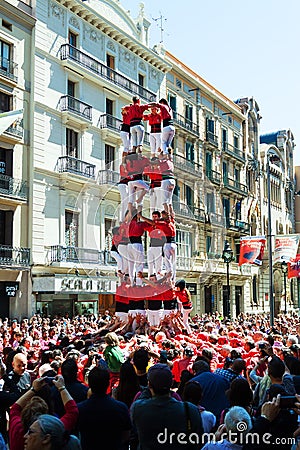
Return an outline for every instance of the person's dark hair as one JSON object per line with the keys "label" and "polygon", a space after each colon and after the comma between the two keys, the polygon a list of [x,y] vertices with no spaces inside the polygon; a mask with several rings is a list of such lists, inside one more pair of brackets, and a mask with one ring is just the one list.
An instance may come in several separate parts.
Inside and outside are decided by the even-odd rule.
{"label": "person's dark hair", "polygon": [[230,406],[235,406],[248,407],[252,403],[253,399],[253,393],[247,380],[243,378],[237,378],[231,382],[230,387],[226,394],[230,403]]}
{"label": "person's dark hair", "polygon": [[108,370],[104,369],[103,368],[98,366],[99,367],[94,367],[90,372],[88,376],[88,382],[89,386],[91,389],[93,394],[104,395],[106,392],[108,388],[109,384],[109,374]]}
{"label": "person's dark hair", "polygon": [[186,383],[190,381],[194,376],[192,373],[187,370],[183,370],[181,373],[180,378],[180,382],[177,390],[178,396],[179,394],[181,398],[183,395],[183,393]]}
{"label": "person's dark hair", "polygon": [[213,351],[211,349],[205,348],[202,351],[202,356],[203,356],[210,362],[212,360],[213,356]]}
{"label": "person's dark hair", "polygon": [[120,370],[120,379],[119,384],[116,390],[116,399],[125,403],[129,408],[131,405],[135,396],[140,389],[139,381],[133,366],[129,360],[127,360],[121,365]]}
{"label": "person's dark hair", "polygon": [[246,368],[246,364],[245,360],[241,358],[238,358],[234,360],[232,364],[231,369],[238,374],[241,374]]}
{"label": "person's dark hair", "polygon": [[78,369],[76,361],[72,358],[70,358],[65,360],[62,364],[61,369],[62,376],[63,376],[66,383],[70,383],[76,381],[77,377]]}
{"label": "person's dark hair", "polygon": [[232,358],[233,360],[236,359],[241,358],[241,354],[240,351],[236,350],[237,349],[232,349],[230,353],[231,360]]}
{"label": "person's dark hair", "polygon": [[198,360],[193,364],[192,368],[195,374],[197,375],[204,372],[210,372],[210,367],[208,363],[208,362],[202,360]]}
{"label": "person's dark hair", "polygon": [[279,379],[281,380],[284,374],[285,370],[285,366],[282,360],[276,356],[272,356],[272,359],[269,361],[268,366],[268,375],[273,377],[275,379]]}
{"label": "person's dark hair", "polygon": [[186,283],[184,279],[182,279],[180,280],[175,283],[176,288],[177,286],[181,291],[186,287]]}
{"label": "person's dark hair", "polygon": [[53,358],[53,354],[52,351],[46,350],[42,352],[41,357],[41,361],[40,365],[47,364],[45,363],[50,363]]}
{"label": "person's dark hair", "polygon": [[160,104],[165,104],[163,105],[169,106],[169,105],[168,101],[164,98],[161,98],[159,101]]}
{"label": "person's dark hair", "polygon": [[198,404],[199,406],[202,396],[202,388],[199,382],[195,381],[188,381],[185,385],[183,392],[183,400],[192,403],[197,406]]}
{"label": "person's dark hair", "polygon": [[300,360],[291,355],[288,354],[284,356],[284,361],[289,370],[291,375],[300,375]]}
{"label": "person's dark hair", "polygon": [[145,371],[148,365],[149,361],[149,354],[147,350],[142,348],[140,348],[134,352],[133,359],[133,363],[135,366],[137,370],[143,370]]}
{"label": "person's dark hair", "polygon": [[274,345],[274,341],[275,341],[273,336],[269,334],[266,339],[268,343],[272,346]]}
{"label": "person's dark hair", "polygon": [[134,96],[133,95],[132,100],[134,104],[138,102],[140,99],[138,96]]}
{"label": "person's dark hair", "polygon": [[21,419],[25,433],[27,431],[30,426],[40,415],[49,413],[48,412],[48,406],[46,402],[40,397],[38,396],[33,396],[27,403],[24,407],[21,412]]}
{"label": "person's dark hair", "polygon": [[284,388],[283,385],[277,384],[272,384],[268,390],[267,393],[267,397],[268,401],[272,401],[275,396],[276,398],[279,393],[282,396],[287,396],[288,394]]}

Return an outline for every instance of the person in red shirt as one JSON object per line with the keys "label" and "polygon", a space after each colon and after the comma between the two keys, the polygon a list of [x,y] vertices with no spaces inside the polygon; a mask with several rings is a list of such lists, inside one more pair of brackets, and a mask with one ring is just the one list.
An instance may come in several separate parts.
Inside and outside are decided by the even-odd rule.
{"label": "person in red shirt", "polygon": [[130,113],[129,115],[130,107],[132,105],[125,105],[125,106],[121,108],[122,120],[120,135],[123,145],[123,155],[122,153],[123,158],[130,152],[131,148],[130,124]]}
{"label": "person in red shirt", "polygon": [[162,192],[161,188],[162,176],[160,169],[159,159],[156,157],[152,157],[149,165],[145,167],[143,174],[150,178],[150,188],[149,192],[150,202],[150,210],[151,212],[163,209],[162,202]]}
{"label": "person in red shirt", "polygon": [[161,113],[159,108],[155,106],[151,108],[151,113],[149,114],[145,114],[143,115],[143,119],[144,121],[148,121],[150,126],[151,126],[150,137],[150,141],[151,157],[153,157],[161,152],[161,145],[162,127],[161,122],[162,124],[162,118]]}
{"label": "person in red shirt", "polygon": [[144,250],[142,242],[142,237],[145,232],[147,227],[147,223],[138,220],[137,211],[133,210],[132,214],[133,216],[129,225],[129,233],[128,256],[129,276],[132,287],[135,282],[137,286],[142,286],[142,281],[137,275],[138,272],[143,272],[144,262]]}
{"label": "person in red shirt", "polygon": [[166,99],[162,98],[156,106],[160,107],[163,124],[162,135],[162,150],[163,154],[167,155],[171,155],[172,151],[171,143],[172,143],[175,133],[175,129],[173,119],[173,113],[172,109],[169,105],[168,101]]}
{"label": "person in red shirt", "polygon": [[183,322],[188,333],[189,334],[193,333],[189,324],[189,315],[193,308],[192,300],[191,299],[191,295],[189,291],[186,287],[186,283],[185,280],[178,280],[175,285],[175,289],[177,300],[182,306]]}
{"label": "person in red shirt", "polygon": [[175,283],[176,275],[176,255],[177,251],[176,238],[176,230],[174,217],[162,210],[161,215],[162,220],[158,221],[156,224],[156,228],[160,229],[164,234],[166,241],[163,248],[164,258],[165,267],[167,272],[171,272],[171,280]]}
{"label": "person in red shirt", "polygon": [[136,203],[138,211],[142,210],[143,203],[143,199],[145,195],[150,189],[148,184],[143,179],[143,172],[145,167],[149,165],[149,159],[145,157],[140,154],[130,153],[126,158],[126,165],[128,176],[130,180],[128,183],[128,207],[129,211],[132,215],[133,206],[136,199]]}
{"label": "person in red shirt", "polygon": [[130,120],[130,131],[132,142],[132,150],[135,154],[136,151],[142,152],[143,143],[145,130],[142,120],[144,111],[146,111],[149,107],[147,104],[143,105],[140,104],[140,98],[135,95],[132,99],[133,103],[130,107],[128,112]]}

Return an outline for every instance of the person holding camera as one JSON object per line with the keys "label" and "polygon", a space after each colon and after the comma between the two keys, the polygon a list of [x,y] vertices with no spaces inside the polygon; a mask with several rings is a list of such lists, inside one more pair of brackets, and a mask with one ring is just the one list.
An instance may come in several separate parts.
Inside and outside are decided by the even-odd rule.
{"label": "person holding camera", "polygon": [[65,409],[65,413],[60,420],[66,430],[70,432],[75,429],[79,413],[75,402],[66,388],[64,378],[58,374],[55,378],[43,377],[34,380],[31,388],[13,404],[10,410],[9,433],[9,446],[10,450],[24,450],[24,435],[28,430],[32,423],[42,414],[51,414],[50,405],[51,405],[50,396],[50,386],[54,385],[59,392]]}

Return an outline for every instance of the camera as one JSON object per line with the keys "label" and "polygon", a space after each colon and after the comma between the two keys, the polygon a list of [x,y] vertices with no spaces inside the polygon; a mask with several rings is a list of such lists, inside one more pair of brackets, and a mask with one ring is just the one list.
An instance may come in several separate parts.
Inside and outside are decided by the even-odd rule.
{"label": "camera", "polygon": [[285,408],[289,409],[290,408],[294,408],[295,406],[296,401],[297,403],[297,398],[294,396],[281,396],[280,399],[280,408]]}

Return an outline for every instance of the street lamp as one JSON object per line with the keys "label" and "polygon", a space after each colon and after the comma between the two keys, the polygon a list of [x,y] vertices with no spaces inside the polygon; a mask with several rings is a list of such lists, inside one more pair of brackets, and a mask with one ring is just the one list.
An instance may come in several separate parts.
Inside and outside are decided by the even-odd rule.
{"label": "street lamp", "polygon": [[270,170],[270,162],[280,161],[280,158],[276,154],[267,152],[267,163],[266,167],[267,171],[267,194],[268,200],[267,198],[268,204],[268,236],[267,234],[268,242],[268,248],[269,270],[269,290],[270,312],[270,326],[273,327],[274,325],[274,297],[273,276],[273,272],[272,249],[272,235],[271,212],[271,193]]}
{"label": "street lamp", "polygon": [[233,259],[233,252],[228,241],[226,240],[225,242],[223,251],[222,256],[224,263],[226,263],[227,273],[227,281],[226,296],[224,299],[224,292],[223,295],[223,316],[226,317],[230,318],[231,314],[230,313],[230,291],[229,270],[229,265],[230,263]]}
{"label": "street lamp", "polygon": [[287,278],[288,266],[286,262],[284,260],[281,264],[281,269],[284,276],[284,314],[288,313],[287,312]]}

